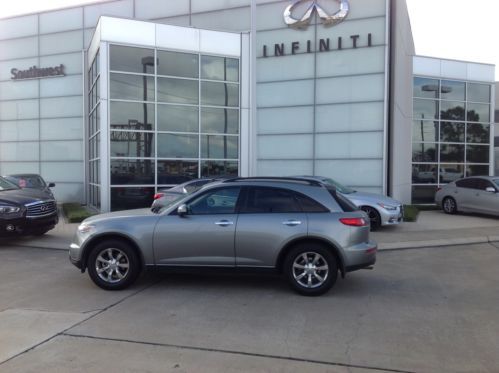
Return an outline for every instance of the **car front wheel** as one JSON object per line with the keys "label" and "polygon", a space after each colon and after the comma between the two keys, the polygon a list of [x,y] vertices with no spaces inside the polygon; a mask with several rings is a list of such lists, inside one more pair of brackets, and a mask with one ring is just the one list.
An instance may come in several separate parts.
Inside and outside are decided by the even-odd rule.
{"label": "car front wheel", "polygon": [[444,212],[448,214],[456,214],[457,212],[457,204],[453,197],[446,197],[442,202],[442,207]]}
{"label": "car front wheel", "polygon": [[333,286],[336,281],[338,273],[338,264],[336,259],[329,249],[323,245],[312,242],[302,244],[292,249],[286,257],[284,264],[284,271],[291,286],[294,290],[303,295],[312,296],[320,295],[325,293]]}
{"label": "car front wheel", "polygon": [[382,222],[380,214],[375,208],[368,206],[362,206],[361,209],[363,211],[367,214],[370,220],[370,230],[372,231],[376,230],[380,228],[382,224]]}
{"label": "car front wheel", "polygon": [[139,259],[134,249],[128,243],[118,240],[107,240],[94,247],[89,256],[88,261],[88,269],[89,275],[95,284],[104,289],[109,290],[120,290],[125,288],[132,284],[140,273],[140,266]]}

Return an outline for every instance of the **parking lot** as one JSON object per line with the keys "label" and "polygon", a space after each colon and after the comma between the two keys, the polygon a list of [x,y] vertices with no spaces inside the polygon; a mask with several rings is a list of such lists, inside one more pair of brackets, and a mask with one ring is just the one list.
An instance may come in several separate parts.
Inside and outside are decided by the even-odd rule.
{"label": "parking lot", "polygon": [[185,275],[147,274],[131,289],[119,292],[106,292],[94,286],[86,274],[82,275],[68,262],[66,251],[22,247],[0,246],[0,372],[51,371],[171,371],[180,372],[283,371],[366,372],[384,371],[401,372],[498,372],[499,319],[498,315],[499,245],[481,244],[470,246],[457,246],[380,252],[376,269],[359,271],[338,282],[331,292],[321,297],[311,298],[295,295],[278,276],[248,275]]}

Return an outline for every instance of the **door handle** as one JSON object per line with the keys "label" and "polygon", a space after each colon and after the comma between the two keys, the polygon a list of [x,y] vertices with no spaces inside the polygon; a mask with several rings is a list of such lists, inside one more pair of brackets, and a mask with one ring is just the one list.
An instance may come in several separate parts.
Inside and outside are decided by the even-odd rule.
{"label": "door handle", "polygon": [[229,226],[235,224],[231,221],[226,220],[222,220],[214,223],[216,224],[216,225],[224,227]]}
{"label": "door handle", "polygon": [[283,225],[290,226],[296,226],[302,224],[302,222],[298,220],[290,220],[282,222]]}

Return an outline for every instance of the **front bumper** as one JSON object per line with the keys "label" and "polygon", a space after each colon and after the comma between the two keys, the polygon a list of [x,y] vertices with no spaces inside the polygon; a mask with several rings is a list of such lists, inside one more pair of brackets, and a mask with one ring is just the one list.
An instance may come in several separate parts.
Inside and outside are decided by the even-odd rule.
{"label": "front bumper", "polygon": [[385,226],[386,225],[395,225],[399,224],[404,221],[403,220],[404,214],[404,210],[402,205],[399,205],[396,210],[387,210],[383,208],[378,209],[379,212],[381,217],[381,225]]}
{"label": "front bumper", "polygon": [[4,236],[20,234],[29,234],[34,231],[47,230],[53,229],[58,222],[58,216],[56,212],[54,214],[47,216],[39,218],[35,218],[19,217],[11,219],[0,219],[0,236]]}

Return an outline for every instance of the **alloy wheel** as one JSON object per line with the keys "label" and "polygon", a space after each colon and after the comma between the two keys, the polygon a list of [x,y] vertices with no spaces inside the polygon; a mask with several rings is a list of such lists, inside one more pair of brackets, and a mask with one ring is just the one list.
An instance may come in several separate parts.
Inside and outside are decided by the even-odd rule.
{"label": "alloy wheel", "polygon": [[329,273],[329,267],[323,256],[315,252],[305,252],[295,258],[292,268],[293,277],[297,283],[306,288],[317,288],[324,284],[328,277]]}
{"label": "alloy wheel", "polygon": [[100,279],[111,284],[117,283],[124,280],[129,273],[130,263],[129,258],[122,250],[115,248],[108,248],[101,251],[96,258],[95,265],[96,272]]}

